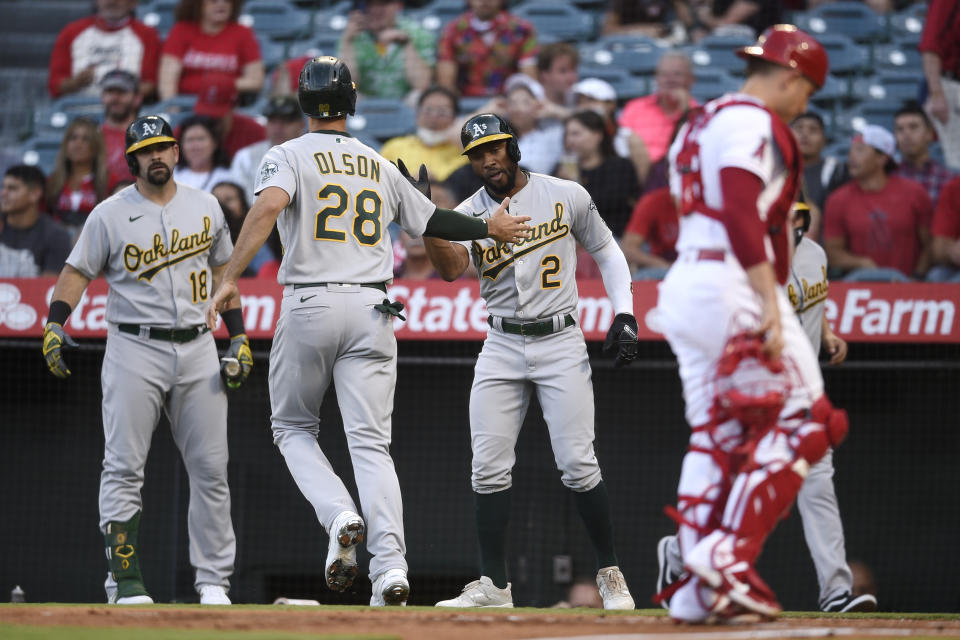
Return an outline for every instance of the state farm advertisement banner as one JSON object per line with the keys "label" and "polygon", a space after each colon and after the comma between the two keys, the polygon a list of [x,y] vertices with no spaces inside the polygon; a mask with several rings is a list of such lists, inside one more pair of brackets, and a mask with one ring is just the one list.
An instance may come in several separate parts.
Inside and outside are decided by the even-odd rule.
{"label": "state farm advertisement banner", "polygon": [[[927,342],[960,343],[960,319],[956,316],[960,297],[960,284],[886,284],[833,282],[830,287],[825,313],[835,331],[849,341],[874,342]],[[397,339],[416,340],[481,340],[487,331],[487,313],[476,282],[411,281],[397,280],[389,288],[389,298],[404,302],[407,322],[395,321]],[[41,336],[49,301],[55,282],[54,278],[0,280],[0,337],[36,338]],[[250,338],[271,338],[280,308],[282,288],[274,282],[254,279],[240,281],[245,323]],[[103,279],[93,281],[67,322],[67,332],[76,337],[104,337],[106,333],[105,307],[108,288]],[[588,340],[602,340],[614,316],[600,280],[578,281],[580,295],[579,322]],[[635,310],[642,340],[660,340],[654,309],[657,297],[656,282],[639,281],[634,283]],[[225,329],[219,328],[217,336],[225,336]]]}

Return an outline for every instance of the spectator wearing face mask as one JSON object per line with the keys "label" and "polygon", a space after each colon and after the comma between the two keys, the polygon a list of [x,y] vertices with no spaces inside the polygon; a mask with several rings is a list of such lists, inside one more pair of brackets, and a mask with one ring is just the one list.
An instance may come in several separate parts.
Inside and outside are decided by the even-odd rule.
{"label": "spectator wearing face mask", "polygon": [[458,168],[467,164],[467,159],[462,154],[455,120],[459,107],[456,95],[446,88],[435,86],[423,91],[418,102],[416,120],[416,130],[414,134],[392,138],[382,146],[381,155],[394,162],[401,158],[414,175],[421,164],[426,165],[430,179],[443,182]]}

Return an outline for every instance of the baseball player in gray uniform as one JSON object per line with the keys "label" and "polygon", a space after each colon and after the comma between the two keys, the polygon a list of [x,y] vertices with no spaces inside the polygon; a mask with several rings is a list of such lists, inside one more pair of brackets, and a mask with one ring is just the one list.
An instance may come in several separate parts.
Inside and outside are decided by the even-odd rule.
{"label": "baseball player in gray uniform", "polygon": [[[102,273],[110,286],[106,309],[108,335],[101,373],[105,446],[99,497],[100,526],[105,536],[109,572],[105,586],[109,603],[151,604],[140,570],[138,540],[144,470],[152,435],[162,412],[166,414],[190,479],[188,522],[191,564],[196,568],[195,586],[203,604],[230,604],[227,592],[234,565],[235,539],[230,513],[230,496],[227,481],[227,403],[215,342],[204,323],[204,310],[233,248],[221,208],[212,195],[174,182],[171,175],[180,153],[169,124],[158,116],[135,119],[126,132],[126,157],[137,182],[99,204],[90,214],[55,286],[43,340],[43,352],[51,372],[61,379],[71,375],[61,354],[63,345],[75,345],[62,328],[90,281]],[[238,303],[223,315],[231,336],[230,356],[243,366],[237,385],[249,374],[252,360]]]}
{"label": "baseball player in gray uniform", "polygon": [[[452,239],[480,239],[490,235],[503,242],[522,239],[529,227],[523,224],[526,218],[507,215],[505,205],[488,222],[436,207],[402,176],[398,168],[346,132],[345,117],[355,111],[356,89],[348,68],[338,58],[322,57],[306,61],[299,79],[299,103],[309,118],[309,133],[270,149],[262,162],[256,187],[258,197],[244,224],[222,282],[207,313],[211,325],[217,312],[237,296],[236,280],[267,237],[276,221],[285,250],[277,279],[285,288],[270,359],[269,380],[274,440],[300,490],[309,501],[330,538],[324,573],[328,587],[338,592],[349,588],[358,572],[355,547],[365,538],[372,557],[369,570],[373,588],[371,606],[404,605],[409,597],[400,487],[389,450],[396,369],[396,344],[392,323],[403,307],[384,298],[394,262],[387,227],[394,220],[413,236],[429,233]],[[320,405],[333,378],[364,517],[317,444]]]}
{"label": "baseball player in gray uniform", "polygon": [[487,218],[502,198],[509,197],[511,213],[531,216],[531,237],[509,248],[490,239],[457,244],[428,238],[425,244],[433,263],[445,280],[454,280],[466,270],[471,259],[476,267],[491,326],[476,365],[469,407],[473,458],[471,483],[475,496],[482,576],[466,586],[458,597],[437,603],[441,607],[513,607],[511,584],[507,581],[505,552],[516,441],[532,394],[536,394],[542,408],[562,482],[572,493],[596,553],[598,570],[596,580],[606,609],[634,609],[634,603],[616,559],[608,497],[594,450],[594,409],[591,373],[584,337],[576,322],[578,295],[575,277],[577,241],[595,258],[617,315],[607,337],[606,351],[616,351],[618,367],[629,363],[636,356],[637,338],[630,273],[624,256],[586,190],[577,183],[519,169],[518,140],[510,124],[495,114],[482,114],[467,120],[460,134],[465,153],[485,185],[456,209],[479,218]]}
{"label": "baseball player in gray uniform", "polygon": [[[853,577],[846,560],[843,528],[833,481],[833,452],[830,448],[822,459],[811,467],[798,494],[797,505],[802,521],[805,539],[816,569],[820,592],[819,605],[824,612],[869,612],[877,609],[877,600],[872,594],[852,595]],[[847,343],[833,332],[824,314],[824,303],[828,296],[827,257],[823,247],[804,235],[811,225],[810,209],[804,202],[795,203],[794,252],[785,291],[817,355],[823,346],[830,355],[829,365],[839,365],[846,359]],[[660,567],[657,586],[658,593],[682,575],[682,563],[676,536],[666,536],[658,543],[658,560]]]}

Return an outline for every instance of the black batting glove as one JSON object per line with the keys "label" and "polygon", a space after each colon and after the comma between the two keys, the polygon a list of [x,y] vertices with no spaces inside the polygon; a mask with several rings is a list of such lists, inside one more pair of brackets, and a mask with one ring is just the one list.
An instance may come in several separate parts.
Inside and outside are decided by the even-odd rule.
{"label": "black batting glove", "polygon": [[632,314],[622,313],[616,315],[612,324],[607,333],[602,352],[606,355],[616,354],[615,367],[618,368],[629,365],[636,358],[638,345],[638,327],[636,319]]}
{"label": "black batting glove", "polygon": [[427,170],[423,163],[419,170],[419,179],[414,179],[409,172],[402,159],[398,158],[397,162],[397,166],[402,176],[406,178],[414,187],[429,199],[431,199],[431,188]]}

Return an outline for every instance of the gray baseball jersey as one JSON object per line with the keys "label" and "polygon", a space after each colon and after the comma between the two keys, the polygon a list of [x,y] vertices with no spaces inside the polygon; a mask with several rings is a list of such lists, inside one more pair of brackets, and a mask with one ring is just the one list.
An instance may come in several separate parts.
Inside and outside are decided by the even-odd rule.
{"label": "gray baseball jersey", "polygon": [[393,253],[387,226],[394,220],[413,236],[420,236],[436,207],[432,202],[410,185],[395,166],[368,146],[345,133],[312,132],[269,149],[261,164],[255,190],[258,194],[268,186],[281,187],[290,197],[290,203],[278,219],[278,229],[285,252],[278,274],[280,284],[323,282],[359,283],[389,281],[393,272]]}
{"label": "gray baseball jersey", "polygon": [[91,279],[103,272],[110,287],[105,316],[108,322],[138,324],[160,327],[190,327],[204,324],[206,301],[212,293],[213,285],[209,267],[227,263],[233,248],[228,228],[218,201],[210,194],[178,183],[176,196],[163,208],[143,197],[133,184],[101,203],[90,213],[77,242],[66,262]]}
{"label": "gray baseball jersey", "polygon": [[[805,539],[816,569],[822,604],[839,595],[852,590],[852,574],[846,562],[844,533],[833,481],[834,473],[832,451],[828,453],[811,468],[798,495],[797,503],[803,526]],[[791,265],[791,272],[785,290],[815,351],[819,356],[822,340],[822,322],[829,286],[827,275],[827,257],[821,245],[804,236],[797,246]]]}
{"label": "gray baseball jersey", "polygon": [[[578,292],[575,279],[577,246],[575,240],[592,254],[613,240],[613,236],[586,190],[578,183],[531,172],[528,184],[510,200],[510,214],[531,216],[528,223],[533,229],[530,238],[513,245],[505,245],[489,239],[460,243],[468,249],[480,276],[481,295],[485,299],[488,312],[496,316],[524,321],[575,312],[578,304]],[[482,188],[457,207],[457,211],[478,217],[489,218],[500,205]]]}
{"label": "gray baseball jersey", "polygon": [[[196,570],[195,585],[211,584],[229,587],[236,547],[230,512],[230,496],[227,481],[227,401],[219,373],[219,359],[212,334],[205,333],[183,343],[149,336],[147,327],[193,328],[203,325],[205,307],[214,287],[210,267],[226,263],[232,252],[232,243],[221,208],[213,195],[179,184],[175,196],[163,207],[143,197],[134,185],[126,188],[98,205],[89,216],[67,263],[91,279],[102,273],[110,286],[105,314],[109,326],[106,350],[101,371],[105,449],[99,499],[101,530],[110,522],[129,520],[142,506],[140,490],[151,438],[162,413],[166,414],[190,479],[189,533],[191,562]],[[138,335],[119,330],[119,325],[142,325]]]}
{"label": "gray baseball jersey", "polygon": [[407,570],[400,488],[389,449],[396,370],[396,344],[391,317],[373,308],[384,301],[384,292],[363,284],[384,283],[392,278],[393,256],[387,225],[395,220],[413,236],[420,236],[436,207],[410,184],[388,160],[344,132],[314,131],[270,149],[260,166],[256,192],[273,185],[284,190],[292,199],[277,221],[285,251],[277,280],[286,285],[270,357],[269,381],[274,439],[297,485],[314,508],[319,520],[329,533],[334,521],[343,511],[359,512],[349,493],[318,446],[319,409],[326,390],[334,381],[367,530],[371,582],[389,569]]}
{"label": "gray baseball jersey", "polygon": [[802,327],[811,341],[815,352],[819,355],[822,338],[822,320],[824,312],[824,303],[827,298],[829,286],[827,275],[827,255],[820,245],[804,236],[797,246],[791,265],[790,277],[785,287],[786,293],[798,316]]}

